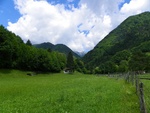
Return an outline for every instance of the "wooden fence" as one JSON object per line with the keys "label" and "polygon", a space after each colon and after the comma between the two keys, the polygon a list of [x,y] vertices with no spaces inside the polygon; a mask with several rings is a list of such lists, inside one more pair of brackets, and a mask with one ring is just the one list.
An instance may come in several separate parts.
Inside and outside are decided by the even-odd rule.
{"label": "wooden fence", "polygon": [[[140,108],[141,113],[150,113],[150,103],[147,101],[146,101],[145,102],[145,97],[146,99],[147,100],[150,100],[150,95],[147,94],[150,94],[150,93],[149,89],[145,87],[145,86],[141,80],[142,79],[150,80],[150,78],[143,78],[139,77],[139,75],[134,72],[127,72],[129,73],[114,74],[108,74],[109,77],[115,77],[117,79],[121,78],[126,79],[124,80],[128,83],[132,83],[132,85],[135,85],[136,91],[137,94],[139,98]],[[145,92],[147,93],[144,93]],[[145,95],[146,94],[148,95]]]}

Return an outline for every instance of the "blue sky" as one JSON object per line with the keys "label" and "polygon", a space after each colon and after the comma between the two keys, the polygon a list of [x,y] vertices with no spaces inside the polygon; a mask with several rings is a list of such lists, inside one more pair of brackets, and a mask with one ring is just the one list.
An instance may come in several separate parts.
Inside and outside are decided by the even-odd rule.
{"label": "blue sky", "polygon": [[4,25],[6,28],[8,24],[8,21],[15,22],[17,21],[20,16],[20,14],[17,9],[15,9],[14,1],[12,0],[1,0],[0,3],[0,24]]}
{"label": "blue sky", "polygon": [[121,9],[121,7],[126,3],[128,3],[132,0],[124,0],[123,2],[119,4],[119,9]]}
{"label": "blue sky", "polygon": [[[14,23],[14,22],[18,22],[17,21],[21,15],[17,9],[15,7],[14,0],[0,0],[0,24],[1,24],[6,27],[8,26],[8,21],[10,21]],[[71,2],[70,2],[67,0],[47,0],[48,2],[54,4],[54,5],[59,4],[65,4],[65,8],[68,10],[72,10],[68,7],[68,5],[72,5],[71,4],[75,6],[77,9],[80,0],[75,0]]]}
{"label": "blue sky", "polygon": [[150,11],[150,0],[0,0],[0,23],[4,26],[9,30],[20,36],[25,42],[30,39],[32,43],[36,43],[49,42],[56,44],[60,43],[65,44],[75,51],[89,51],[112,30],[117,27],[120,23],[128,17],[132,15],[138,14],[146,11]]}

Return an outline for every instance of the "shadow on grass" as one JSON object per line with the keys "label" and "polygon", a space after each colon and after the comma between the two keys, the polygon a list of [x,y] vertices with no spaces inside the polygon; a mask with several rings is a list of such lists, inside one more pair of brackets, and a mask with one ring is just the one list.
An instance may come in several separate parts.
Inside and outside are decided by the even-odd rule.
{"label": "shadow on grass", "polygon": [[9,69],[0,69],[0,73],[3,74],[7,74],[11,73],[11,70]]}

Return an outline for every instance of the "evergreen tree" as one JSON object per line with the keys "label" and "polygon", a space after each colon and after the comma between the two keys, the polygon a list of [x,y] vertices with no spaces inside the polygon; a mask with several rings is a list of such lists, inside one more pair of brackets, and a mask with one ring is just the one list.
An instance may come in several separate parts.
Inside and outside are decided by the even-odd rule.
{"label": "evergreen tree", "polygon": [[72,69],[73,72],[74,70],[74,62],[72,52],[69,52],[67,58],[67,63],[66,67]]}
{"label": "evergreen tree", "polygon": [[32,46],[32,44],[30,40],[28,39],[26,43],[26,45]]}
{"label": "evergreen tree", "polygon": [[52,52],[51,48],[48,48],[47,51],[51,53]]}
{"label": "evergreen tree", "polygon": [[129,62],[129,64],[130,70],[135,71],[144,71],[146,69],[148,60],[147,58],[149,57],[145,56],[147,55],[141,52],[142,51],[138,51],[134,53],[133,54]]}
{"label": "evergreen tree", "polygon": [[0,68],[11,69],[17,69],[34,71],[47,72],[60,72],[66,65],[66,56],[61,54],[57,52],[48,52],[47,50],[34,48],[31,43],[29,39],[26,44],[24,44],[21,38],[13,33],[9,31],[2,26],[0,26]]}

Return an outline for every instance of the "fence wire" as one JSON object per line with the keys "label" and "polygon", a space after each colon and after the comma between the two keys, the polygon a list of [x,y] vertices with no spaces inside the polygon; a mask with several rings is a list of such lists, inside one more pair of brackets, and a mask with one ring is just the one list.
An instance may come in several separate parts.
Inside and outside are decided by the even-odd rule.
{"label": "fence wire", "polygon": [[[150,113],[150,87],[149,87],[150,85],[149,84],[150,84],[150,81],[149,80],[144,80],[142,81],[144,83],[144,86],[143,89],[145,89],[143,90],[144,91],[145,106],[146,106],[147,113]],[[149,84],[148,84],[149,83]],[[149,85],[149,86],[148,86]]]}
{"label": "fence wire", "polygon": [[[141,113],[150,113],[150,74],[140,75],[139,75],[134,72],[127,72],[129,73],[114,74],[108,74],[109,77],[115,77],[116,79],[120,79],[120,78],[125,80],[128,83],[132,83],[132,85],[135,85],[137,96],[138,94],[139,100]],[[139,86],[142,85],[142,87]]]}

